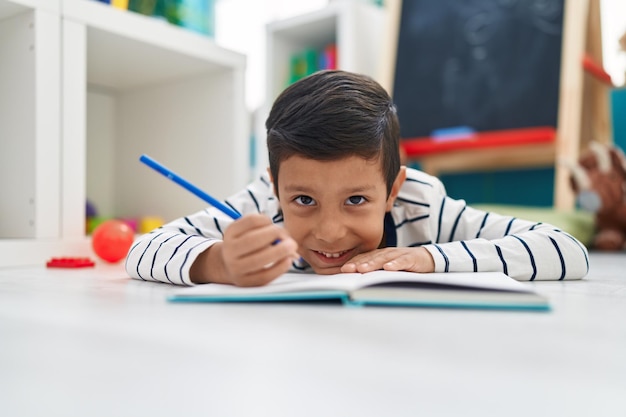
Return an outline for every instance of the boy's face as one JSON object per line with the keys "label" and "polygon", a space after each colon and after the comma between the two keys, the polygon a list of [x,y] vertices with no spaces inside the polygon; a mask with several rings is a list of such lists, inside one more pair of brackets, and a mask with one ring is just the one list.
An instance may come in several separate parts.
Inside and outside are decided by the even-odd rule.
{"label": "boy's face", "polygon": [[354,256],[378,248],[383,238],[383,229],[385,212],[390,210],[406,175],[403,166],[394,184],[389,197],[379,161],[369,161],[357,156],[353,156],[334,161],[321,161],[304,158],[296,155],[281,162],[278,179],[278,193],[283,214],[285,227],[299,246],[298,252],[318,274],[329,274],[340,273],[340,267]]}

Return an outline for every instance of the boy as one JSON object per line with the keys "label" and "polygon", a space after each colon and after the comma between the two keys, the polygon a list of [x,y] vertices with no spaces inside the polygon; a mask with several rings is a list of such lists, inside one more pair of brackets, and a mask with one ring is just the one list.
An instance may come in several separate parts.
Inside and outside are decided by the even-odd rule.
{"label": "boy", "polygon": [[399,154],[399,123],[394,105],[385,90],[370,77],[337,70],[318,72],[291,85],[276,100],[266,122],[270,172],[225,202],[243,216],[234,221],[213,207],[174,221],[140,238],[128,253],[126,270],[133,278],[190,285],[210,282],[249,286],[264,285],[291,269],[327,274],[346,272],[366,272],[379,269],[421,272],[484,271],[501,271],[518,280],[581,279],[588,271],[587,249],[574,238],[550,225],[526,221],[472,209],[462,201],[447,197],[441,181],[422,172],[401,166]]}

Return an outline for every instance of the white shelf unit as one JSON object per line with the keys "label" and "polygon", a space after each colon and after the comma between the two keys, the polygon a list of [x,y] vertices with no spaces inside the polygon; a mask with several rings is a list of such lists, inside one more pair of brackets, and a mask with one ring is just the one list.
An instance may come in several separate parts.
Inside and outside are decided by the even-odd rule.
{"label": "white shelf unit", "polygon": [[[0,237],[18,239],[56,238],[59,229],[60,161],[60,112],[59,108],[60,98],[60,22],[58,16],[59,2],[43,0],[39,1],[0,1],[0,196]],[[0,248],[0,259],[4,259],[5,252]]]}
{"label": "white shelf unit", "polygon": [[[248,119],[244,98],[245,56],[220,47],[211,39],[158,20],[89,0],[59,0],[53,8],[50,1],[0,0],[0,31],[11,31],[10,36],[0,36],[0,88],[37,93],[19,101],[20,115],[12,111],[19,94],[3,95],[0,99],[0,131],[2,171],[15,180],[0,182],[0,191],[11,197],[2,201],[2,227],[0,231],[0,266],[42,263],[51,256],[93,256],[85,230],[85,205],[88,198],[103,216],[140,218],[144,216],[160,216],[166,221],[204,208],[206,204],[140,163],[137,158],[143,153],[148,154],[219,198],[224,198],[244,186],[249,177]],[[35,18],[32,28],[38,41],[29,60],[22,58],[12,45],[28,43],[28,36],[13,28],[15,20]],[[5,222],[21,234],[11,232]],[[17,220],[31,225],[15,225]]]}
{"label": "white shelf unit", "polygon": [[267,151],[265,137],[264,123],[274,100],[287,85],[289,78],[291,56],[309,48],[321,50],[327,45],[333,43],[337,46],[337,68],[345,70],[366,74],[380,81],[383,68],[381,60],[386,39],[386,9],[361,0],[334,0],[323,9],[287,19],[269,23],[266,27],[266,97],[262,117],[256,129],[258,139],[256,153],[258,161],[256,165],[262,171],[267,165]]}

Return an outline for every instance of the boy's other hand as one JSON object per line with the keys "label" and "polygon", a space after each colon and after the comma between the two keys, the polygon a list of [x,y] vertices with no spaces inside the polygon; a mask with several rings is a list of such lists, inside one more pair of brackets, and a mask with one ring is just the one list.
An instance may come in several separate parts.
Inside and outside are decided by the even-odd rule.
{"label": "boy's other hand", "polygon": [[434,272],[434,261],[431,254],[424,248],[398,247],[378,249],[357,255],[343,265],[340,272],[351,273],[357,272],[361,273],[370,272],[375,270],[404,271],[424,273]]}
{"label": "boy's other hand", "polygon": [[266,216],[258,214],[251,214],[238,219],[227,228],[224,234],[224,240],[215,244],[197,258],[192,267],[190,273],[193,283],[208,282],[233,284],[239,286],[256,286],[265,285],[290,269],[293,260],[300,258],[297,252],[297,244],[289,235],[286,230],[273,224],[271,220]]}

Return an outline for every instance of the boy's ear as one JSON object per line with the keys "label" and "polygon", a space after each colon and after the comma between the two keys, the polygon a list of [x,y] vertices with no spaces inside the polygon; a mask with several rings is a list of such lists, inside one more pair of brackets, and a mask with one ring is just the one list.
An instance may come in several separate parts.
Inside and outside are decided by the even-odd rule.
{"label": "boy's ear", "polygon": [[401,166],[397,176],[393,183],[391,191],[389,196],[387,200],[386,211],[390,212],[401,188],[406,179],[406,166]]}

